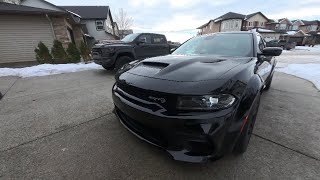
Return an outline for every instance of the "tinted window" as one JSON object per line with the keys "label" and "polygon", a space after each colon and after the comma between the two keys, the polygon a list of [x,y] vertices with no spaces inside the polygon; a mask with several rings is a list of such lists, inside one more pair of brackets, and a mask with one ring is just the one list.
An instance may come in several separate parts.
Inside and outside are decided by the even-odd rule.
{"label": "tinted window", "polygon": [[126,42],[131,42],[135,40],[135,38],[140,34],[131,34],[129,35],[128,35],[121,40],[121,41]]}
{"label": "tinted window", "polygon": [[188,41],[182,45],[176,50],[172,54],[191,55],[212,55],[231,56],[250,57],[254,54],[252,53],[253,45],[252,34],[236,34],[238,33],[231,34],[227,33],[225,34],[220,34],[206,35],[193,38]]}
{"label": "tinted window", "polygon": [[166,44],[166,41],[165,36],[161,35],[153,35],[153,43],[156,44]]}
{"label": "tinted window", "polygon": [[145,34],[142,35],[138,37],[140,38],[138,40],[145,43],[150,44],[151,44],[151,35]]}

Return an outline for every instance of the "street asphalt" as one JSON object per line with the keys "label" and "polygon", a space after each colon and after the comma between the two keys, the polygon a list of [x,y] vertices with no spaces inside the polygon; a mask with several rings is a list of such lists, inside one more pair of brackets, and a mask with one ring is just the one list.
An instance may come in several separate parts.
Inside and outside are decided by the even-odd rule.
{"label": "street asphalt", "polygon": [[114,82],[113,73],[102,70],[93,70],[80,72],[49,76],[27,78],[7,77],[0,77],[0,90],[5,96],[0,102],[0,179],[149,179],[209,179],[320,179],[320,92],[309,82],[286,74],[276,73],[270,90],[262,95],[261,103],[253,136],[247,151],[243,156],[228,155],[217,161],[204,164],[193,164],[174,161],[164,152],[140,140],[127,131],[119,122],[112,112],[113,106],[111,95],[111,89]]}

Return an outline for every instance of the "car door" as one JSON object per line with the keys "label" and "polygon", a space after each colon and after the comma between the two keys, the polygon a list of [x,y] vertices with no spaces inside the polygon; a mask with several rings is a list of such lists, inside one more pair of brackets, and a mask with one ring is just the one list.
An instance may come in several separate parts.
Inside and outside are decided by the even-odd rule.
{"label": "car door", "polygon": [[257,69],[257,73],[261,78],[265,82],[271,73],[272,69],[272,65],[274,62],[274,57],[270,56],[266,56],[262,55],[263,50],[266,46],[266,44],[263,38],[259,35],[257,36],[258,44],[258,56]]}
{"label": "car door", "polygon": [[163,35],[157,34],[153,34],[152,37],[152,43],[153,47],[152,50],[153,56],[158,56],[165,55],[169,54],[169,46],[167,42],[166,37]]}
{"label": "car door", "polygon": [[135,48],[134,48],[137,59],[141,59],[149,57],[152,57],[152,49],[153,49],[151,41],[151,35],[149,34],[142,34],[137,37]]}

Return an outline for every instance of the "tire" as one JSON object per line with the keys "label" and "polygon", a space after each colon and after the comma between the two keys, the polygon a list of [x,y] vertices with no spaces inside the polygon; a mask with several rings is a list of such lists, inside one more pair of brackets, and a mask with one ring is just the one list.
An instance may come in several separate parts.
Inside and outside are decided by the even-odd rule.
{"label": "tire", "polygon": [[264,90],[268,91],[270,89],[273,77],[273,74],[272,76],[268,82],[267,83],[264,89]]}
{"label": "tire", "polygon": [[133,59],[127,56],[122,56],[118,58],[117,59],[115,65],[115,70],[118,71],[121,67],[130,62],[134,60]]}
{"label": "tire", "polygon": [[258,111],[260,103],[260,94],[259,94],[253,108],[249,114],[248,120],[244,128],[239,137],[233,150],[233,153],[236,154],[242,154],[245,152],[246,152],[254,127]]}
{"label": "tire", "polygon": [[113,69],[114,71],[114,66],[109,67],[109,66],[102,65],[104,69],[112,71]]}

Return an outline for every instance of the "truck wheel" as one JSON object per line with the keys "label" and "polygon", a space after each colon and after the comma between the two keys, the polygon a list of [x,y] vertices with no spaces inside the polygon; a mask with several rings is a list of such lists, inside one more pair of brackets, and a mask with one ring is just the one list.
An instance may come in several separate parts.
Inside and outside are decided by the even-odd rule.
{"label": "truck wheel", "polygon": [[114,66],[109,67],[109,66],[102,65],[104,69],[109,70],[113,70],[114,68]]}
{"label": "truck wheel", "polygon": [[251,112],[249,112],[248,119],[246,124],[243,130],[240,135],[239,139],[238,139],[234,148],[233,151],[234,154],[242,154],[246,151],[251,137],[254,127],[258,111],[260,103],[260,94],[259,94],[255,103],[253,107],[252,108]]}
{"label": "truck wheel", "polygon": [[122,56],[118,58],[117,59],[115,65],[115,70],[118,71],[121,67],[130,62],[134,60],[133,59],[127,56]]}

